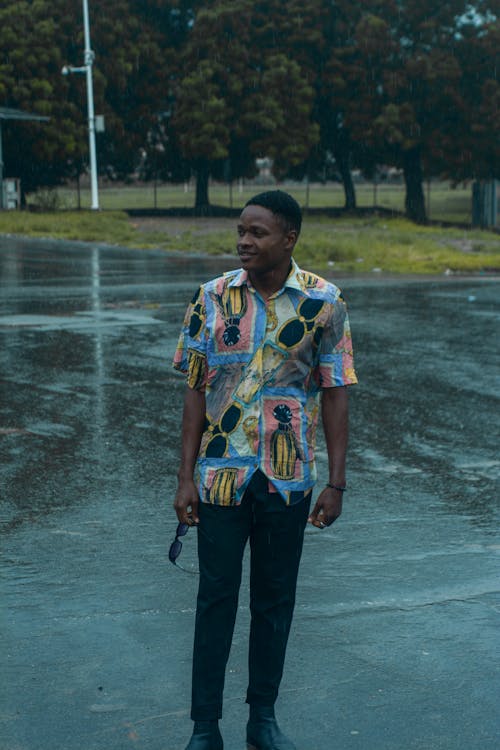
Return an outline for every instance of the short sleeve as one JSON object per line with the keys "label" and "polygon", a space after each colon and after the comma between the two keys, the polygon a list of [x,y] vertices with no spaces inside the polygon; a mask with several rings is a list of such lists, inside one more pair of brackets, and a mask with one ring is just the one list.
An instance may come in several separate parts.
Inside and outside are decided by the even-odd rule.
{"label": "short sleeve", "polygon": [[204,390],[207,381],[206,334],[206,311],[203,287],[200,286],[187,308],[173,361],[173,368],[187,375],[187,385],[195,390]]}
{"label": "short sleeve", "polygon": [[332,306],[331,313],[325,325],[321,339],[318,364],[315,373],[315,379],[319,387],[326,388],[349,385],[357,383],[357,379],[354,368],[352,340],[350,327],[346,304],[340,292]]}

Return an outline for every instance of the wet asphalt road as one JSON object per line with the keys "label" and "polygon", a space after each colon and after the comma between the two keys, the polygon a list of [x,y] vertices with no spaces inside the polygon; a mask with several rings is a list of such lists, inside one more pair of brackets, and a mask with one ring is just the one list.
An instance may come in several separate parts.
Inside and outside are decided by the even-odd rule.
{"label": "wet asphalt road", "polygon": [[[3,563],[3,623],[0,750],[183,750],[189,736],[190,658],[197,577],[170,567],[166,554],[176,523],[172,510],[183,383],[169,367],[185,306],[199,282],[235,265],[234,260],[169,257],[162,253],[0,238],[0,479]],[[498,710],[499,436],[498,405],[500,282],[498,278],[408,280],[373,278],[340,279],[350,310],[360,385],[351,391],[352,422],[348,490],[343,517],[328,531],[307,530],[294,622],[278,710],[279,720],[301,750],[496,750],[500,745]],[[227,750],[244,749],[248,585],[245,578],[227,678],[223,730]],[[187,535],[181,559],[187,567],[195,566],[195,536]],[[325,452],[319,447],[320,477],[325,478]]]}

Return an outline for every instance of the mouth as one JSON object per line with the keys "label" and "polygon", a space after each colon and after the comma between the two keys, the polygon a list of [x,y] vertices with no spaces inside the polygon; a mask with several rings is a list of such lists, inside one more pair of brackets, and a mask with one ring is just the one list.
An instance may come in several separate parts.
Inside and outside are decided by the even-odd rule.
{"label": "mouth", "polygon": [[255,253],[251,253],[246,251],[238,251],[238,253],[240,260],[244,262],[249,260],[253,257],[255,257]]}

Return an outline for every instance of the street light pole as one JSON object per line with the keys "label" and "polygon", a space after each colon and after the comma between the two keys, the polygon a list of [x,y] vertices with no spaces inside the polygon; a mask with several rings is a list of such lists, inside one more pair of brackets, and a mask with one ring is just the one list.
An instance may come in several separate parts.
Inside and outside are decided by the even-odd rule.
{"label": "street light pole", "polygon": [[90,39],[90,26],[89,19],[88,0],[83,0],[84,38],[84,65],[80,67],[65,66],[61,69],[64,76],[70,73],[86,73],[87,98],[88,120],[89,146],[90,169],[91,187],[91,209],[98,210],[99,206],[96,148],[95,129],[95,118],[94,109],[92,68],[95,55],[91,48]]}
{"label": "street light pole", "polygon": [[93,97],[93,86],[92,67],[95,55],[91,48],[90,39],[90,28],[89,19],[88,0],[83,0],[84,32],[85,47],[84,56],[84,60],[86,71],[87,97],[88,107],[89,152],[90,156],[91,190],[91,207],[94,211],[99,209],[96,148],[94,104]]}

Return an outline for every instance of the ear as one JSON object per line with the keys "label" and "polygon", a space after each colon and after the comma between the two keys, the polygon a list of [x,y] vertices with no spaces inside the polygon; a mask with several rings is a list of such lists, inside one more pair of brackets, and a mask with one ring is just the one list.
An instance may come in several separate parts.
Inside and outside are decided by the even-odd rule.
{"label": "ear", "polygon": [[290,252],[293,252],[293,250],[298,238],[298,234],[296,230],[292,229],[293,230],[289,230],[286,234],[286,249],[290,250]]}

